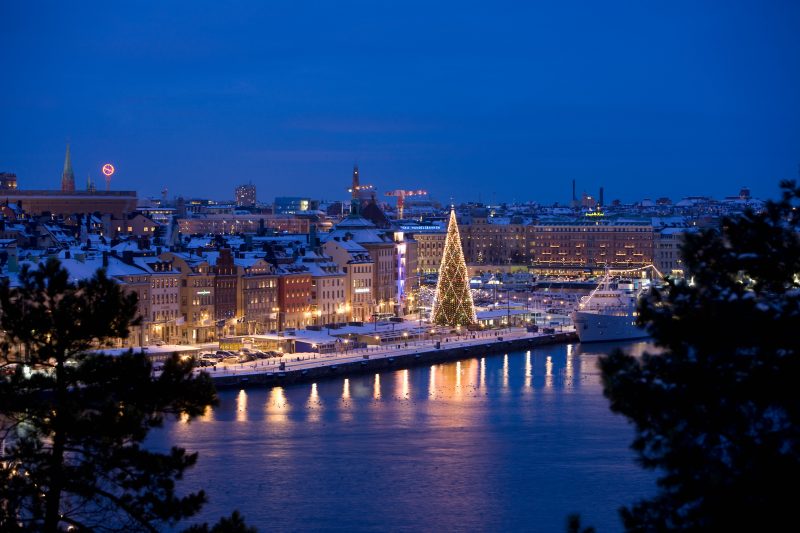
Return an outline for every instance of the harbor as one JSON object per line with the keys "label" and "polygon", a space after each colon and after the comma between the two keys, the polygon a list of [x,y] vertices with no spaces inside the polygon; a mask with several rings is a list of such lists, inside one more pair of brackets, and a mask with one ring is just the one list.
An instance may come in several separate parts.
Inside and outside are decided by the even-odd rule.
{"label": "harbor", "polygon": [[466,332],[462,334],[441,334],[435,339],[398,342],[390,345],[370,346],[334,353],[299,352],[285,355],[278,360],[259,360],[245,363],[216,365],[210,369],[202,369],[210,374],[216,386],[221,389],[261,386],[280,386],[382,371],[401,369],[469,358],[489,354],[524,350],[539,346],[576,342],[577,337],[572,330],[549,333],[529,331],[525,328],[508,328],[492,331]]}
{"label": "harbor", "polygon": [[[567,514],[577,512],[600,531],[621,531],[616,509],[632,499],[644,497],[652,491],[654,475],[637,467],[629,445],[634,433],[629,423],[611,412],[602,391],[596,360],[617,347],[639,354],[652,346],[641,342],[586,344],[558,343],[528,349],[488,352],[491,345],[482,344],[475,355],[448,362],[421,364],[409,368],[350,374],[283,386],[233,387],[219,390],[219,404],[192,421],[167,421],[147,444],[154,449],[166,451],[177,444],[199,453],[198,463],[180,483],[184,490],[202,488],[208,491],[209,505],[194,521],[209,521],[235,507],[256,524],[269,524],[270,531],[329,530],[334,521],[347,531],[419,531],[438,530],[505,531],[563,531]],[[236,490],[229,489],[231,479],[236,479]]]}

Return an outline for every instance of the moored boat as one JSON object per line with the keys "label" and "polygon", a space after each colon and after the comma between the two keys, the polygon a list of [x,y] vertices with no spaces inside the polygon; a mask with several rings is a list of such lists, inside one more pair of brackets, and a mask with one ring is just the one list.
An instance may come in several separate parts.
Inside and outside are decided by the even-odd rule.
{"label": "moored boat", "polygon": [[627,340],[647,337],[648,333],[637,325],[637,305],[639,297],[646,287],[642,280],[626,281],[618,281],[615,286],[610,283],[607,275],[601,284],[587,296],[583,298],[576,309],[572,314],[572,318],[576,332],[581,342],[594,342]]}

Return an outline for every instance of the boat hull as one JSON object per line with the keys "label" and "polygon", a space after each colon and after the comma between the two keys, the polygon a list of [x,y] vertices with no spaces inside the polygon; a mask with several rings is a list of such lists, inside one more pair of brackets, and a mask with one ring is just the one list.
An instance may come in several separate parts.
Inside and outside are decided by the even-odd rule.
{"label": "boat hull", "polygon": [[576,311],[572,316],[576,332],[581,343],[614,341],[645,338],[649,336],[645,330],[635,325],[635,316],[618,316]]}

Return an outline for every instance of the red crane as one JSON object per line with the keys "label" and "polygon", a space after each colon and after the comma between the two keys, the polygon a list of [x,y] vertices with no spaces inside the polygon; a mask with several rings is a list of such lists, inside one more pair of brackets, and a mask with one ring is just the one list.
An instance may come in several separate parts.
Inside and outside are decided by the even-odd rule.
{"label": "red crane", "polygon": [[427,191],[423,190],[393,190],[385,193],[387,197],[388,196],[392,196],[397,197],[397,216],[398,220],[403,219],[404,201],[406,197],[412,196],[427,195]]}

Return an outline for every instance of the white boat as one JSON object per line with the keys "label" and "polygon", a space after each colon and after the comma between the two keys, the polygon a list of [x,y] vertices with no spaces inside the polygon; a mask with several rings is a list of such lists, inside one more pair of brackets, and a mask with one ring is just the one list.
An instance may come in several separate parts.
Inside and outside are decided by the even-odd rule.
{"label": "white boat", "polygon": [[601,284],[587,296],[583,297],[572,315],[572,319],[580,342],[591,342],[614,341],[643,338],[649,336],[647,332],[636,325],[638,298],[647,287],[643,280],[627,281],[620,281],[613,288],[607,275]]}

